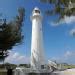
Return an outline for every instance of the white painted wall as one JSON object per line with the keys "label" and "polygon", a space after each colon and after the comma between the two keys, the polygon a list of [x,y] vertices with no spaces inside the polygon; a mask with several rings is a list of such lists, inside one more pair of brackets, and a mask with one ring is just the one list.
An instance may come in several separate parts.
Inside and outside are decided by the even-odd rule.
{"label": "white painted wall", "polygon": [[44,64],[44,55],[43,42],[42,28],[42,18],[41,14],[37,13],[35,13],[35,10],[40,10],[37,8],[36,7],[33,11],[32,18],[31,16],[32,26],[32,33],[31,46],[31,67],[36,70],[36,69],[40,69],[42,67],[40,66]]}

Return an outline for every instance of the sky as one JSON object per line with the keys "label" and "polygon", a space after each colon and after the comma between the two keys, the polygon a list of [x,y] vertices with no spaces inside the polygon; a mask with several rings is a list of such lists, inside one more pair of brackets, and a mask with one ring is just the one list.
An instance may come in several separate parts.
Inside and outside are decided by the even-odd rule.
{"label": "sky", "polygon": [[40,3],[39,0],[0,0],[0,13],[2,13],[2,17],[1,15],[0,18],[6,18],[8,22],[9,21],[13,20],[16,15],[18,14],[17,9],[20,7],[24,7],[25,9],[25,19],[23,23],[22,32],[24,36],[23,43],[21,45],[15,46],[13,48],[10,52],[8,57],[6,58],[5,62],[7,62],[17,64],[24,63],[28,63],[30,62],[31,48],[31,35],[32,25],[30,19],[31,13],[32,15],[32,10],[36,7],[38,7],[40,9],[43,16],[43,24],[42,22],[43,28],[43,36],[44,48],[46,63],[49,60],[56,60],[56,61],[61,63],[63,62],[73,64],[75,64],[75,37],[73,36],[73,32],[75,32],[75,25],[74,27],[75,16],[68,17],[66,16],[58,23],[54,23],[54,21],[57,17],[57,15],[52,16],[48,16],[45,14],[45,10],[53,8],[52,7],[52,5],[48,4]]}

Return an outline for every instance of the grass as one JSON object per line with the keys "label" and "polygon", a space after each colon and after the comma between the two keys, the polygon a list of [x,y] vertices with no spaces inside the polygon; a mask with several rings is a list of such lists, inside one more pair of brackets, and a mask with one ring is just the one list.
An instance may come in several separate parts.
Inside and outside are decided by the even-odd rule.
{"label": "grass", "polygon": [[7,75],[6,70],[0,69],[0,75]]}
{"label": "grass", "polygon": [[75,65],[64,65],[63,67],[67,69],[75,68]]}

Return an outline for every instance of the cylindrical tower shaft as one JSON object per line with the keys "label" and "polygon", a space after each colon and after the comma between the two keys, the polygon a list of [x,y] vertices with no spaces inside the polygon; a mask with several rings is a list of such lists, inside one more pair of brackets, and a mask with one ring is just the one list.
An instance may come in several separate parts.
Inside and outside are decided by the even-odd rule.
{"label": "cylindrical tower shaft", "polygon": [[42,29],[42,17],[39,9],[37,8],[35,8],[32,13],[31,19],[32,21],[32,34],[31,47],[31,68],[35,70],[38,70],[36,69],[40,70],[42,65],[44,65],[44,55],[43,46],[43,42]]}

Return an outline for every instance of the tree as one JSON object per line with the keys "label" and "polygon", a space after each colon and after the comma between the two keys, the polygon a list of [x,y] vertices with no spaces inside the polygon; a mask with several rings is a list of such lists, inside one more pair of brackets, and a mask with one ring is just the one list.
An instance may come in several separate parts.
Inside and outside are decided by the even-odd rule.
{"label": "tree", "polygon": [[[66,18],[70,19],[75,17],[75,0],[40,0],[40,2],[44,3],[48,3],[50,5],[51,4],[53,6],[51,10],[51,7],[48,11],[48,8],[45,12],[47,16],[57,15],[59,16],[55,19],[57,20],[52,21],[55,22],[53,23],[57,25],[64,21],[65,21]],[[75,37],[75,28],[74,28],[70,31],[72,36]]]}
{"label": "tree", "polygon": [[21,64],[18,66],[24,66],[22,67],[30,68],[30,64]]}
{"label": "tree", "polygon": [[59,16],[59,17],[58,21],[63,18],[65,17],[63,16],[73,16],[74,15],[75,17],[75,0],[39,0],[43,3],[48,3],[53,5],[54,6],[52,10],[48,10],[47,9],[46,14],[51,16],[52,15],[58,14]]}
{"label": "tree", "polygon": [[7,52],[13,48],[13,46],[14,46],[19,44],[19,42],[20,44],[23,38],[22,32],[20,31],[22,31],[21,26],[22,28],[22,23],[24,19],[25,14],[24,16],[25,11],[24,8],[19,8],[18,11],[19,15],[18,13],[18,17],[17,15],[14,20],[8,23],[6,20],[7,19],[1,19],[0,24],[0,61],[4,60],[8,55],[9,52]]}

